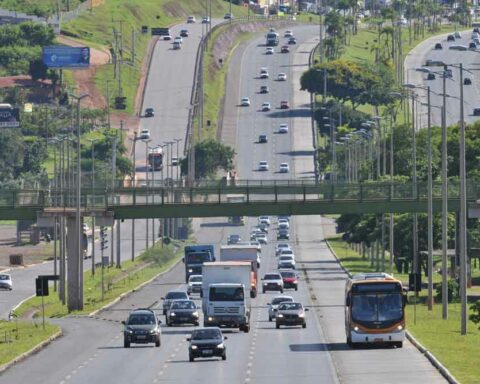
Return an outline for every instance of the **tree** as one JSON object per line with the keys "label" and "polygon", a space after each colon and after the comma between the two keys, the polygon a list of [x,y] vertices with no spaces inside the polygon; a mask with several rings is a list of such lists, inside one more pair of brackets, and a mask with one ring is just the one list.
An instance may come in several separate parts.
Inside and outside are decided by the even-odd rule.
{"label": "tree", "polygon": [[48,67],[45,65],[41,59],[37,59],[30,62],[29,70],[29,74],[32,78],[32,80],[36,81],[40,79],[44,80],[45,79],[47,78],[48,71]]}
{"label": "tree", "polygon": [[[235,151],[231,147],[223,145],[223,144],[213,140],[205,140],[195,145],[195,177],[201,179],[214,176],[219,169],[223,169],[225,171],[233,170],[233,160],[235,155]],[[181,163],[181,171],[182,175],[188,174],[188,155]]]}

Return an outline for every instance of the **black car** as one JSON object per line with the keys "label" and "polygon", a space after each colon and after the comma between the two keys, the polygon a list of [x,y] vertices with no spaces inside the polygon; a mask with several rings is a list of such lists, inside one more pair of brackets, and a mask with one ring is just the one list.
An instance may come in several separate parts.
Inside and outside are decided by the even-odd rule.
{"label": "black car", "polygon": [[170,290],[165,297],[162,297],[163,303],[163,315],[166,315],[168,310],[170,307],[171,303],[175,300],[189,300],[188,293],[182,290]]}
{"label": "black car", "polygon": [[269,93],[269,89],[268,86],[264,85],[260,87],[260,92],[261,94],[265,94]]}
{"label": "black car", "polygon": [[475,42],[470,42],[469,45],[469,49],[476,49],[477,47],[477,46]]}
{"label": "black car", "polygon": [[474,108],[473,111],[473,115],[476,116],[480,116],[480,108]]}
{"label": "black car", "polygon": [[470,85],[472,84],[472,80],[470,78],[466,77],[465,79],[464,77],[463,84],[466,85]]}
{"label": "black car", "polygon": [[168,327],[174,324],[192,324],[198,327],[199,323],[199,314],[198,309],[195,303],[191,300],[174,300],[167,311],[166,318],[166,323]]}
{"label": "black car", "polygon": [[434,47],[435,50],[442,50],[443,48],[442,44],[440,43],[436,43]]}
{"label": "black car", "polygon": [[131,343],[140,343],[138,344],[155,343],[156,348],[161,345],[161,330],[160,326],[161,322],[153,311],[149,309],[138,309],[130,312],[127,321],[121,321],[124,326],[124,347],[129,348]]}
{"label": "black car", "polygon": [[447,41],[455,41],[455,36],[452,34],[451,34],[447,36]]}
{"label": "black car", "polygon": [[153,117],[154,115],[154,109],[150,107],[145,109],[145,117]]}
{"label": "black car", "polygon": [[268,142],[267,135],[263,134],[261,135],[259,135],[258,142],[259,143],[266,143]]}
{"label": "black car", "polygon": [[436,77],[434,73],[429,73],[427,76],[427,80],[435,80]]}
{"label": "black car", "polygon": [[297,42],[295,37],[290,37],[288,41],[288,44],[296,44]]}
{"label": "black car", "polygon": [[187,338],[189,342],[189,361],[193,362],[195,358],[202,358],[221,357],[222,360],[226,360],[226,347],[224,342],[228,337],[224,337],[219,327],[204,327],[206,328],[197,329],[192,332],[191,337]]}
{"label": "black car", "polygon": [[189,34],[188,30],[184,29],[183,28],[180,32],[180,36],[183,37],[188,37],[189,35]]}
{"label": "black car", "polygon": [[277,240],[284,239],[289,239],[289,233],[288,229],[279,229],[277,233]]}

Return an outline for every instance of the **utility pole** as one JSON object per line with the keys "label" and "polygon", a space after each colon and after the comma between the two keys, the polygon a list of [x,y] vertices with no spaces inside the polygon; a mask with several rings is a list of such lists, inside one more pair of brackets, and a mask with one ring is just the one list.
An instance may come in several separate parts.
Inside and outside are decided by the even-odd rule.
{"label": "utility pole", "polygon": [[[136,149],[137,133],[135,130],[134,134],[133,145],[133,180],[132,187],[136,189]],[[131,238],[132,236],[131,245],[131,261],[134,261],[135,255],[135,219],[132,219],[132,227]],[[136,194],[134,194],[133,198],[133,202],[135,205],[136,201]]]}
{"label": "utility pole", "polygon": [[448,168],[448,156],[446,116],[446,76],[447,66],[444,64],[443,81],[443,92],[442,96],[443,100],[442,109],[442,186],[442,318],[446,320],[448,317],[448,182],[447,178]]}
{"label": "utility pole", "polygon": [[[95,166],[94,149],[94,145],[95,141],[98,141],[98,139],[88,139],[89,142],[90,140],[91,146],[91,150],[92,172],[91,176],[92,192],[92,206],[95,206]],[[91,268],[92,276],[96,275],[95,274],[95,215],[92,215],[91,220],[92,218],[92,261]]]}
{"label": "utility pole", "polygon": [[[146,198],[146,202],[148,205],[148,200],[149,182],[148,169],[149,165],[148,156],[148,143],[152,140],[150,139],[146,140],[144,140],[145,146],[145,169],[146,185],[147,191]],[[149,220],[150,219],[146,218],[146,249],[150,248],[149,247]]]}
{"label": "utility pole", "polygon": [[[416,154],[416,148],[415,115],[415,95],[412,91],[412,126],[413,166],[412,174],[413,196],[414,200],[417,196],[418,187],[417,184],[417,177]],[[413,281],[417,282],[416,277],[419,272],[418,251],[418,216],[415,211],[413,214],[413,226],[412,231],[413,245],[413,262],[412,271],[416,280]],[[417,291],[414,293],[417,295]],[[416,291],[418,288],[416,286]]]}
{"label": "utility pole", "polygon": [[427,97],[428,109],[427,113],[428,119],[428,160],[427,158],[428,166],[428,204],[427,208],[428,214],[428,282],[428,310],[433,310],[433,199],[432,192],[433,188],[432,173],[432,149],[431,110],[431,100],[430,87],[427,85]]}

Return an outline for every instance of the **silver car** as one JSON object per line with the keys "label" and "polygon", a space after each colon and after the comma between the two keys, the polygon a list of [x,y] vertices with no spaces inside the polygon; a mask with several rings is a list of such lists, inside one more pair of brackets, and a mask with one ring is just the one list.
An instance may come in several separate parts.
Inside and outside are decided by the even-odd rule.
{"label": "silver car", "polygon": [[13,288],[12,280],[10,275],[8,274],[0,274],[0,289],[10,290],[10,292]]}
{"label": "silver car", "polygon": [[189,295],[193,293],[201,293],[202,289],[202,275],[190,275],[188,280],[187,291]]}
{"label": "silver car", "polygon": [[285,296],[281,295],[282,296],[278,296],[274,297],[270,303],[267,303],[268,309],[268,320],[271,321],[275,319],[278,306],[280,303],[289,302],[294,302],[294,301],[293,297],[289,296]]}

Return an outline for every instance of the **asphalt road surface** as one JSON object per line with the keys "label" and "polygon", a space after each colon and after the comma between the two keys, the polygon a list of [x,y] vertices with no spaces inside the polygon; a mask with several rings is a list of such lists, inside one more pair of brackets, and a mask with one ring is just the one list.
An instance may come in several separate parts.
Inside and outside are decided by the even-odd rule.
{"label": "asphalt road surface", "polygon": [[[446,116],[447,126],[457,124],[460,120],[460,87],[463,86],[464,98],[464,121],[471,123],[480,117],[473,115],[473,109],[480,107],[479,97],[480,93],[480,51],[460,51],[448,49],[453,45],[470,45],[472,29],[461,31],[461,38],[451,42],[447,42],[447,34],[433,37],[421,43],[410,52],[405,61],[405,74],[407,82],[425,87],[430,86],[431,91],[432,119],[432,125],[441,126],[441,119],[439,107],[443,105],[443,80],[442,76],[443,66],[427,66],[435,75],[435,80],[427,80],[427,73],[419,72],[417,68],[425,68],[426,60],[438,60],[448,64],[453,64],[455,67],[449,67],[452,71],[452,77],[446,79]],[[418,104],[419,111],[417,119],[418,126],[427,127],[427,106]],[[459,63],[463,63],[464,72],[462,76],[472,79],[472,85],[464,85],[460,83],[460,71],[458,67]],[[427,91],[419,89],[415,91],[420,97],[421,103],[427,103]],[[434,49],[435,43],[441,43],[443,49],[439,50]]]}
{"label": "asphalt road surface", "polygon": [[[228,332],[226,362],[214,359],[189,363],[186,338],[192,327],[163,327],[162,347],[136,346],[129,349],[123,348],[121,320],[125,319],[129,310],[138,307],[161,308],[161,297],[170,289],[183,286],[183,264],[179,264],[169,272],[149,285],[130,295],[113,307],[94,318],[65,318],[60,321],[65,330],[65,336],[42,351],[7,371],[2,377],[4,382],[54,383],[154,383],[161,382],[184,383],[290,383],[298,381],[304,383],[406,383],[435,383],[444,381],[426,359],[406,341],[403,349],[389,348],[369,348],[354,350],[346,346],[343,325],[343,291],[346,277],[323,242],[322,217],[316,216],[291,218],[291,244],[296,254],[302,276],[298,291],[284,291],[311,308],[307,315],[307,329],[297,327],[277,329],[268,320],[266,305],[275,293],[260,294],[253,301],[252,328],[249,334],[236,331]],[[226,124],[223,128],[239,126],[236,132],[225,130],[222,134],[236,141],[237,165],[241,178],[271,179],[297,177],[313,177],[313,162],[310,157],[312,140],[306,103],[309,95],[299,91],[298,76],[306,67],[308,52],[313,46],[317,28],[299,27],[293,30],[298,40],[297,53],[264,55],[263,39],[252,40],[246,44],[244,52],[236,56],[233,66],[237,65],[239,76],[230,76],[227,86],[227,103],[248,95],[252,100],[252,107],[238,108],[238,124]],[[219,244],[225,242],[228,234],[237,233],[248,239],[248,233],[256,223],[256,218],[249,218],[244,228],[225,226],[226,218],[214,218],[202,221],[196,233],[198,242]],[[273,218],[268,244],[262,247],[261,275],[276,268],[274,252],[276,225]],[[263,82],[255,78],[261,66],[267,66],[272,77],[280,71],[286,72],[289,82],[268,81],[271,91],[270,95],[256,95],[256,91]],[[293,109],[257,112],[258,105],[267,98],[275,109],[281,100],[289,100]],[[288,121],[290,130],[288,134],[275,134],[276,126]],[[266,172],[257,172],[259,160],[267,160],[272,168]],[[280,162],[288,162],[292,172],[284,174],[277,173]],[[259,133],[267,133],[270,139],[267,144],[254,143]]]}

